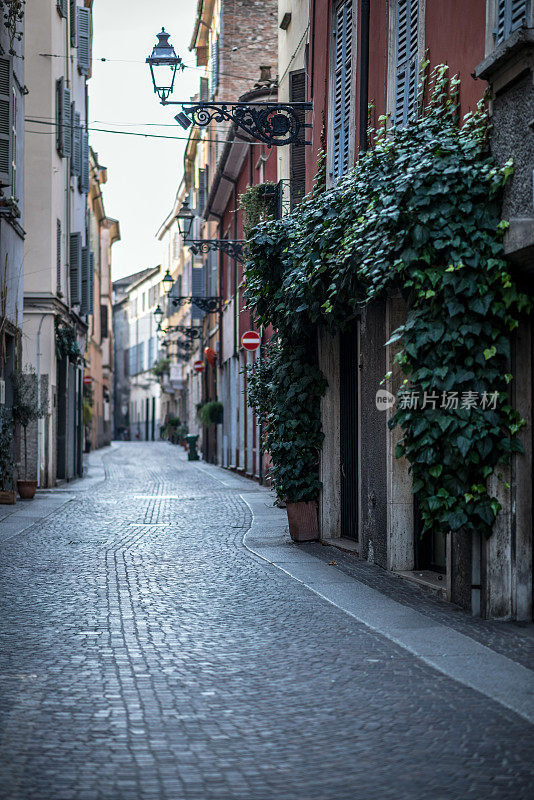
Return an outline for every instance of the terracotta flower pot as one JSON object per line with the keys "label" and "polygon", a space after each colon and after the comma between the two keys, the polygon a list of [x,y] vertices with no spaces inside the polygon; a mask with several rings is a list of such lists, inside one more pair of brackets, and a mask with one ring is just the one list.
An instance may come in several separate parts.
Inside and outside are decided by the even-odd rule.
{"label": "terracotta flower pot", "polygon": [[0,490],[0,504],[5,504],[10,505],[15,504],[16,500],[16,492],[13,490]]}
{"label": "terracotta flower pot", "polygon": [[291,503],[286,501],[286,508],[288,517],[289,529],[292,540],[298,542],[313,541],[319,538],[318,516],[317,503],[314,501]]}
{"label": "terracotta flower pot", "polygon": [[17,489],[19,494],[22,499],[33,499],[35,495],[37,487],[37,481],[29,480],[17,480]]}

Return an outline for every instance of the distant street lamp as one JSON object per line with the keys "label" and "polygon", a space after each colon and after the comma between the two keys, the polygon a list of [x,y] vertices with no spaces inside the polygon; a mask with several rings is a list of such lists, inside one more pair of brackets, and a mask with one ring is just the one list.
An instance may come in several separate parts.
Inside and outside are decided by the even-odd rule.
{"label": "distant street lamp", "polygon": [[185,244],[190,238],[192,229],[195,218],[195,216],[189,206],[189,197],[186,197],[183,202],[181,207],[176,217],[177,224],[182,238]]}
{"label": "distant street lamp", "polygon": [[170,272],[168,268],[162,280],[163,285],[165,293],[168,294],[174,285],[174,281]]}
{"label": "distant street lamp", "polygon": [[157,42],[154,46],[152,53],[146,60],[150,67],[154,90],[158,95],[163,105],[169,96],[173,91],[176,73],[178,69],[183,70],[185,65],[182,63],[182,59],[176,55],[174,48],[169,42],[170,34],[166,33],[163,27],[161,33],[157,34]]}
{"label": "distant street lamp", "polygon": [[158,303],[158,305],[154,312],[154,317],[158,325],[159,326],[160,326],[163,319],[164,314],[162,310],[160,305]]}

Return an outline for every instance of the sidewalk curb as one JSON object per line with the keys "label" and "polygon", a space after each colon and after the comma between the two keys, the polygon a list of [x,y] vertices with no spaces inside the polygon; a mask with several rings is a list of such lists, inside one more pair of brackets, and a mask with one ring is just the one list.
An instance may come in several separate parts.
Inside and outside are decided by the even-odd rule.
{"label": "sidewalk curb", "polygon": [[267,505],[265,494],[248,493],[240,496],[252,512],[252,525],[243,538],[243,545],[251,553],[274,566],[335,607],[392,641],[444,675],[486,696],[534,724],[534,672],[445,625],[435,622],[419,612],[396,601],[299,549],[287,536],[287,520],[284,512]]}

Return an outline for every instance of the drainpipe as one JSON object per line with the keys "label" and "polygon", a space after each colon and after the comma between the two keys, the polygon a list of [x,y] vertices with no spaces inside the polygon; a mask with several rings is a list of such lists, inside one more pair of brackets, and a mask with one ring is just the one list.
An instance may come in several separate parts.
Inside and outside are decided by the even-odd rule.
{"label": "drainpipe", "polygon": [[[43,321],[47,315],[42,313],[38,328],[37,337],[37,402],[39,409],[41,405],[41,333]],[[40,478],[41,472],[41,417],[39,417],[37,421],[37,485],[39,489],[41,484]]]}
{"label": "drainpipe", "polygon": [[360,46],[360,93],[359,116],[359,149],[360,153],[364,153],[367,149],[368,99],[369,69],[369,31],[370,9],[370,0],[361,0]]}

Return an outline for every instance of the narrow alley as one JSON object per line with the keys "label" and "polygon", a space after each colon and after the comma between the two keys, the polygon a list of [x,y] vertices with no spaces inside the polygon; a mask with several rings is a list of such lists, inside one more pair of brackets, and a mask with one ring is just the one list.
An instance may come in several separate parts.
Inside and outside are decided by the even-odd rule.
{"label": "narrow alley", "polygon": [[[520,627],[476,620],[457,608],[425,596],[421,590],[328,546],[291,544],[270,492],[221,468],[191,462],[167,443],[125,443],[92,453],[87,477],[37,496],[54,502],[41,520],[24,517],[26,506],[6,507],[0,531],[1,592],[0,637],[0,797],[4,800],[305,800],[446,800],[531,797],[533,773],[533,683],[530,679],[534,639]],[[444,629],[443,656],[454,639],[473,649],[471,676],[455,679],[429,664],[423,648],[399,644],[414,626],[412,614],[425,618],[424,639]],[[407,616],[366,625],[328,595],[332,588],[355,602],[373,590]],[[501,690],[470,688],[493,658],[502,671]],[[313,570],[334,575],[328,585]],[[268,530],[276,534],[267,545],[261,537]]]}

